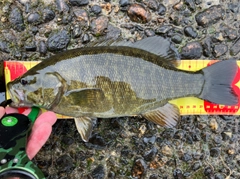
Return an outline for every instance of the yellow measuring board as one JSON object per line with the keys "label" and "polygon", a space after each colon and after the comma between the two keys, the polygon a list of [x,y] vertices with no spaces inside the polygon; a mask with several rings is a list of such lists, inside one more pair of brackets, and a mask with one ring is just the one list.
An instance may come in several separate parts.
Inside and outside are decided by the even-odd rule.
{"label": "yellow measuring board", "polygon": [[[181,115],[198,115],[196,114],[202,115],[206,114],[229,115],[239,115],[240,113],[240,112],[239,108],[240,104],[233,106],[226,106],[219,104],[214,104],[197,98],[191,97],[184,97],[186,98],[181,98],[173,100],[170,101],[170,103],[177,105],[180,111]],[[9,81],[15,80],[14,79],[23,74],[28,70],[40,62],[41,61],[5,61],[4,64],[4,69],[6,85]],[[178,68],[183,70],[192,71],[196,71],[201,69],[213,63],[217,62],[217,60],[181,60],[181,62]],[[232,87],[239,97],[240,95],[240,70],[238,70],[238,72],[232,84]],[[70,118],[65,116],[59,115],[58,118]],[[9,99],[9,95],[7,91],[6,97],[7,95],[7,99]],[[240,61],[238,61],[238,65],[240,68]]]}

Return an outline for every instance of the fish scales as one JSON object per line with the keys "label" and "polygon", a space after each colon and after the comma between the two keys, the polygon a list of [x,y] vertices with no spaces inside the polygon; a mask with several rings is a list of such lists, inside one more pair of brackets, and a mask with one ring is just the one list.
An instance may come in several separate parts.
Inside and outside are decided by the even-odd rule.
{"label": "fish scales", "polygon": [[[69,53],[67,58],[59,61],[54,65],[39,69],[39,73],[46,71],[59,73],[68,85],[68,90],[76,90],[84,88],[88,89],[95,88],[102,89],[105,96],[108,100],[103,101],[107,104],[103,103],[97,107],[101,109],[92,108],[91,109],[91,116],[96,117],[107,117],[105,112],[110,111],[107,115],[112,117],[137,114],[162,105],[164,104],[160,101],[166,101],[181,97],[200,94],[204,79],[202,74],[189,73],[177,70],[167,64],[164,66],[159,66],[164,64],[163,59],[159,59],[159,57],[153,54],[143,54],[143,52],[137,49],[126,47],[119,48],[115,47],[109,48],[99,48],[94,49],[93,52],[87,51],[89,54],[82,52],[83,55]],[[69,115],[67,106],[69,102],[68,96],[65,96],[57,106],[59,112]],[[71,73],[64,73],[65,69],[71,69]],[[77,115],[79,115],[79,111],[83,111],[75,107]],[[120,54],[119,51],[124,51],[124,54]],[[102,109],[102,105],[107,109]],[[97,111],[104,112],[101,114]],[[76,85],[78,81],[80,83]]]}

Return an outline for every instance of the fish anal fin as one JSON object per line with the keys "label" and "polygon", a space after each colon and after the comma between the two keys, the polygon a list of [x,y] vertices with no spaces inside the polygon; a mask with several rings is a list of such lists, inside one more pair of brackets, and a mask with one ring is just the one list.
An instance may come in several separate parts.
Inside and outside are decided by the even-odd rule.
{"label": "fish anal fin", "polygon": [[177,125],[177,122],[180,116],[180,114],[179,110],[177,106],[173,104],[168,103],[163,106],[153,110],[151,110],[141,115],[145,118],[154,123],[164,127],[173,127]]}
{"label": "fish anal fin", "polygon": [[93,127],[93,123],[91,118],[87,117],[77,117],[79,118],[74,118],[77,129],[81,136],[83,141],[85,142],[89,142],[88,141],[91,136],[92,131]]}

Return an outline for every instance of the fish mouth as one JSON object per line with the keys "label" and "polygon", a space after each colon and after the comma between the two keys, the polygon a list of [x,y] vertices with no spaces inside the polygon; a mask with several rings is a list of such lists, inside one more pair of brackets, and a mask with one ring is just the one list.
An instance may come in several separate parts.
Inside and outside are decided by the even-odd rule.
{"label": "fish mouth", "polygon": [[7,86],[12,102],[10,106],[15,107],[27,107],[30,105],[26,104],[26,103],[24,99],[24,94],[23,90],[18,89],[14,88],[14,86],[12,84],[8,83]]}

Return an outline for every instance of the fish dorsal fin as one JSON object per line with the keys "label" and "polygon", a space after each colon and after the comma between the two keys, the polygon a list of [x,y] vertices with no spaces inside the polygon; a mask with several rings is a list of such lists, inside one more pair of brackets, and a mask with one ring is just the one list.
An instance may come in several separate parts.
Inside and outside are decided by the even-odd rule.
{"label": "fish dorsal fin", "polygon": [[77,118],[74,118],[77,129],[81,136],[83,141],[85,142],[89,142],[88,141],[91,136],[92,131],[93,127],[93,123],[91,118],[87,117],[81,117]]}
{"label": "fish dorsal fin", "polygon": [[178,57],[177,50],[171,45],[170,41],[167,40],[160,36],[155,36],[151,37],[145,38],[144,39],[131,43],[130,41],[126,42],[123,41],[117,42],[111,45],[118,46],[128,46],[144,50],[155,54],[162,57],[167,58],[171,58],[176,60]]}
{"label": "fish dorsal fin", "polygon": [[148,37],[138,41],[134,42],[128,41],[124,41],[121,37],[117,39],[110,39],[105,41],[95,42],[90,43],[87,47],[100,46],[124,46],[136,48],[144,50],[150,52],[159,56],[160,57],[169,61],[175,66],[176,66],[179,64],[178,60],[180,60],[180,56],[176,48],[172,45],[170,41],[160,36],[154,36],[152,37]]}
{"label": "fish dorsal fin", "polygon": [[177,125],[177,122],[180,116],[180,114],[179,110],[177,106],[173,104],[167,103],[165,105],[154,110],[149,111],[141,115],[145,118],[154,123],[164,127],[173,127]]}

